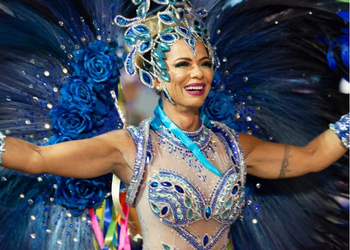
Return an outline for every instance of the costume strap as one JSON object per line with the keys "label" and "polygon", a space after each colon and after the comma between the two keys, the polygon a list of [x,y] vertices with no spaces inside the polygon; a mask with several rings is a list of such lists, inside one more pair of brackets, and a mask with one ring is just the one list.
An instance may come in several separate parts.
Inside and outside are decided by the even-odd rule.
{"label": "costume strap", "polygon": [[[155,130],[159,129],[160,125],[162,125],[162,124],[174,134],[193,154],[207,169],[220,177],[222,177],[222,175],[218,169],[205,158],[198,147],[180,128],[174,124],[170,118],[165,114],[162,108],[163,106],[162,101],[163,100],[159,99],[158,104],[154,111],[155,117],[151,122],[151,127]],[[209,119],[207,117],[204,122],[208,123]]]}

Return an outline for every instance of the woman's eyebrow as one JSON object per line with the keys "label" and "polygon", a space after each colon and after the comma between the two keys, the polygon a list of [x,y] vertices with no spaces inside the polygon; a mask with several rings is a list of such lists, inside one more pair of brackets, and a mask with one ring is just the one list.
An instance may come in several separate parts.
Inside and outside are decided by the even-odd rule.
{"label": "woman's eyebrow", "polygon": [[202,61],[208,59],[209,61],[209,57],[207,56],[203,57],[198,61]]}
{"label": "woman's eyebrow", "polygon": [[[192,59],[190,58],[183,57],[181,58],[177,58],[174,62],[174,63],[179,60],[192,61]],[[209,57],[207,56],[203,57],[198,61],[202,61],[208,59],[209,61]]]}
{"label": "woman's eyebrow", "polygon": [[192,61],[191,58],[188,58],[184,57],[182,58],[178,58],[173,62],[175,62],[179,60]]}

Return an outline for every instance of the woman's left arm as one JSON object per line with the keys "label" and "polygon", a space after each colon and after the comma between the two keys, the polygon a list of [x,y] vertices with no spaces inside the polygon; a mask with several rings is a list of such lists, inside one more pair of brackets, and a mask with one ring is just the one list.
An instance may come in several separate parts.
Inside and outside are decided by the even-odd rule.
{"label": "woman's left arm", "polygon": [[253,136],[240,133],[239,136],[242,149],[246,159],[247,173],[258,177],[271,179],[297,177],[312,172],[317,172],[323,170],[341,157],[347,150],[338,137],[333,131],[329,129],[315,138],[307,145],[303,147],[300,147],[284,144],[275,143],[263,141]]}

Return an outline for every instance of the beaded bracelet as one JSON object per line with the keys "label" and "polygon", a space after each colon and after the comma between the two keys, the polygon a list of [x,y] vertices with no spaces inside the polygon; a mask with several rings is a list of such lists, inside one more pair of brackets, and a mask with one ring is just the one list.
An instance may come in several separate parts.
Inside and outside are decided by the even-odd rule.
{"label": "beaded bracelet", "polygon": [[345,147],[349,148],[349,134],[350,116],[350,112],[349,114],[343,115],[340,119],[339,121],[334,124],[329,124],[329,128],[337,135],[344,145]]}
{"label": "beaded bracelet", "polygon": [[2,154],[5,150],[5,140],[3,140],[7,137],[0,131],[0,163],[2,163],[2,156],[3,156]]}

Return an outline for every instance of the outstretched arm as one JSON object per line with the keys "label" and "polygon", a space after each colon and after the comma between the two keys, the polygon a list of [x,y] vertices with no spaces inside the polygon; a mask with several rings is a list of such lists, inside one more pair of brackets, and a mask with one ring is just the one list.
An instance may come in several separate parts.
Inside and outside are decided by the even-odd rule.
{"label": "outstretched arm", "polygon": [[327,130],[312,140],[309,144],[304,147],[298,147],[290,145],[266,142],[252,136],[240,133],[240,142],[246,159],[247,173],[258,177],[270,179],[285,178],[300,176],[312,172],[317,172],[323,170],[341,157],[347,150],[333,131]]}
{"label": "outstretched arm", "polygon": [[103,175],[111,172],[117,175],[126,185],[130,182],[133,170],[134,160],[136,150],[134,142],[127,130],[117,130],[89,139],[59,143],[59,144],[47,146],[36,146],[27,142],[9,137],[5,138],[5,146],[6,150],[3,154],[2,163],[4,167],[34,174],[41,173],[48,173],[61,176],[80,178],[91,178]]}

